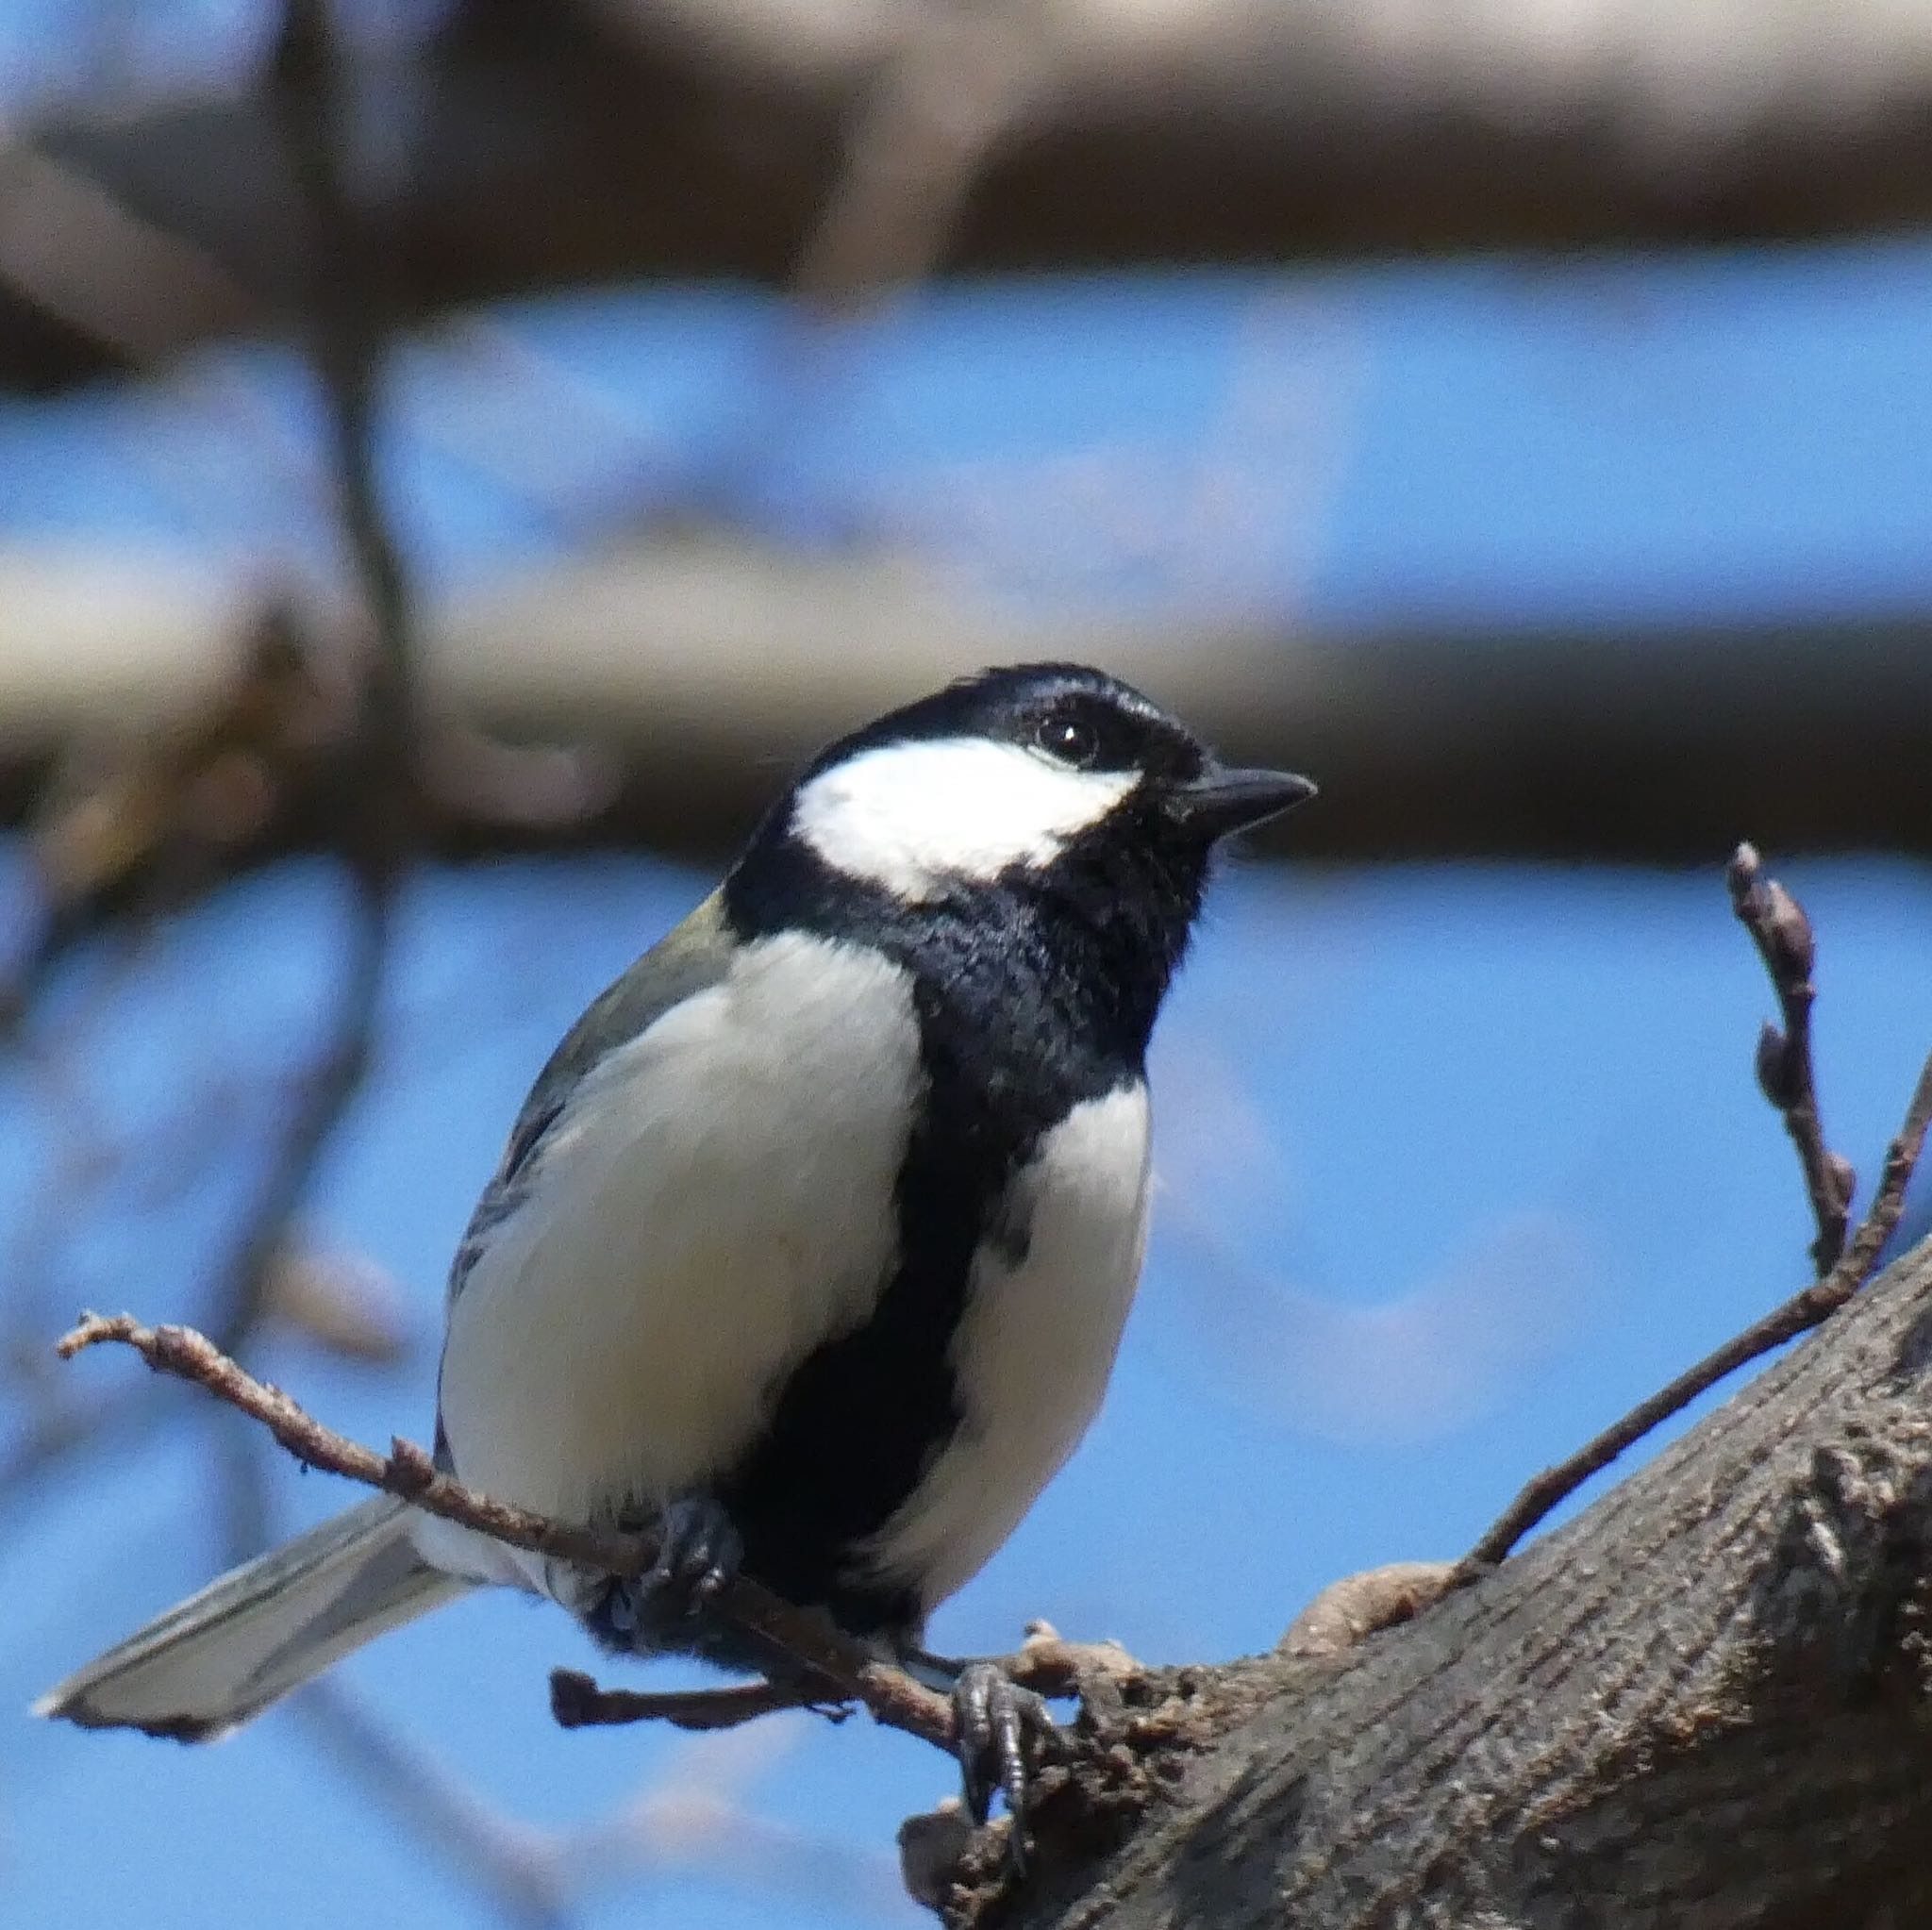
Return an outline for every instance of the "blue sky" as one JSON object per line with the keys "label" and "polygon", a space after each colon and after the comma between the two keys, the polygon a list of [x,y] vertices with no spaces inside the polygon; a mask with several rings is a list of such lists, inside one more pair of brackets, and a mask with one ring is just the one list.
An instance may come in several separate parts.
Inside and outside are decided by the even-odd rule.
{"label": "blue sky", "polygon": [[[809,362],[764,300],[716,289],[601,294],[512,311],[410,346],[399,366],[385,471],[414,559],[435,587],[475,584],[701,493],[796,539],[905,541],[979,591],[1053,610],[1107,605],[1181,617],[1253,606],[1334,626],[1412,620],[1486,625],[1926,607],[1932,364],[1923,354],[1932,244],[1905,242],[1666,262],[1603,260],[1005,286],[937,292]],[[1450,868],[1238,870],[1219,892],[1158,1043],[1160,1227],[1112,1395],[1088,1443],[998,1560],[944,1612],[941,1645],[997,1650],[1034,1614],[1162,1660],[1265,1645],[1321,1584],[1357,1566],[1459,1551],[1524,1478],[1802,1280],[1808,1230],[1788,1145],[1751,1083],[1750,1052],[1769,994],[1725,905],[1716,852],[1695,875]],[[45,1493],[6,1523],[0,1576],[13,1608],[0,1656],[0,1891],[22,1922],[471,1925],[478,1903],[275,1717],[210,1753],[36,1726],[7,1713],[80,1657],[206,1578],[215,1558],[194,1430]],[[700,1828],[707,1791],[743,1813],[689,1871],[598,1893],[581,1922],[911,1922],[885,1867],[894,1823],[949,1786],[938,1757],[867,1726],[774,1725],[718,1752],[647,1732],[561,1736],[543,1713],[543,1671],[586,1654],[562,1618],[503,1598],[474,1601],[369,1651],[353,1677],[491,1804],[545,1828],[604,1817],[644,1791],[658,1843]],[[428,1428],[435,1312],[449,1249],[532,1072],[585,999],[695,900],[708,881],[642,859],[430,874],[411,891],[380,1072],[326,1166],[313,1223],[402,1282],[423,1343],[408,1372],[375,1376],[290,1347],[271,1366],[325,1416],[373,1439]],[[211,1119],[225,1176],[175,1198],[157,1161],[108,1217],[32,1255],[52,1323],[84,1302],[191,1316],[267,1125],[261,1070],[298,1064],[331,979],[335,888],[317,868],[290,867],[167,930],[122,981],[94,960],[58,989],[77,1032],[70,1067],[109,1127],[161,1137]],[[292,361],[260,350],[206,356],[159,387],[0,406],[0,538],[318,568],[311,396]],[[1822,930],[1820,1047],[1832,1135],[1871,1173],[1932,1032],[1932,891],[1922,870],[1881,860],[1779,864]],[[57,1145],[36,1074],[0,1068],[0,1251],[20,1261]],[[287,1471],[277,1497],[290,1522],[349,1498]],[[824,1890],[776,1904],[760,1855],[824,1875]]]}
{"label": "blue sky", "polygon": [[[803,341],[774,301],[740,290],[681,289],[578,294],[471,318],[405,347],[394,369],[385,469],[414,558],[432,586],[468,586],[700,500],[798,541],[910,544],[976,591],[1049,611],[1105,604],[1144,614],[1263,609],[1331,629],[1392,623],[1486,626],[1922,608],[1932,595],[1923,509],[1932,482],[1932,382],[1921,338],[1932,290],[1932,242],[1901,241],[1662,260],[1606,257],[1539,268],[1509,260],[1346,270],[1002,282],[933,291],[835,344]],[[168,383],[0,404],[0,537],[156,548],[247,568],[327,566],[316,514],[315,398],[297,360],[277,351],[231,349],[194,357]]]}

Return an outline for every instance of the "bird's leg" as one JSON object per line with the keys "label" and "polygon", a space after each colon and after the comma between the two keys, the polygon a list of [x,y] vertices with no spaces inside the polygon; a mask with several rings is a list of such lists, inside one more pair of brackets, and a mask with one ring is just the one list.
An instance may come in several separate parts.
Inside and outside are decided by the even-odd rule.
{"label": "bird's leg", "polygon": [[1045,1699],[1030,1689],[1020,1688],[995,1662],[971,1662],[962,1669],[953,1690],[958,1752],[968,1809],[977,1824],[986,1822],[995,1788],[1004,1794],[1013,1820],[1014,1860],[1022,1858],[1022,1829],[1028,1790],[1029,1747],[1058,1733]]}
{"label": "bird's leg", "polygon": [[697,1621],[707,1603],[737,1573],[743,1556],[742,1540],[724,1508],[711,1496],[682,1497],[667,1506],[657,1524],[660,1544],[655,1566],[640,1576],[612,1579],[585,1618],[593,1633],[612,1647],[638,1652],[690,1648]]}
{"label": "bird's leg", "polygon": [[1058,1732],[1045,1698],[1017,1684],[998,1662],[983,1660],[955,1661],[908,1644],[901,1657],[916,1675],[948,1677],[955,1718],[957,1755],[961,1768],[965,1805],[976,1825],[987,1822],[995,1791],[1004,1794],[1010,1816],[1009,1855],[1017,1872],[1025,1864],[1024,1820],[1033,1758]]}

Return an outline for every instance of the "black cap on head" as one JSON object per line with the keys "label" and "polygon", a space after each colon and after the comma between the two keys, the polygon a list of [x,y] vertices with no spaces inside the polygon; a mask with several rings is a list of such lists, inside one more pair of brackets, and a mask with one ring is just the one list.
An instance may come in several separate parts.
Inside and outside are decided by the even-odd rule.
{"label": "black cap on head", "polygon": [[1072,769],[1134,774],[1165,802],[1171,823],[1209,842],[1276,815],[1315,795],[1313,783],[1293,774],[1227,769],[1186,725],[1125,681],[1085,665],[1048,661],[990,668],[888,714],[825,751],[813,769],[824,770],[865,749],[891,743],[982,736],[1030,749]]}

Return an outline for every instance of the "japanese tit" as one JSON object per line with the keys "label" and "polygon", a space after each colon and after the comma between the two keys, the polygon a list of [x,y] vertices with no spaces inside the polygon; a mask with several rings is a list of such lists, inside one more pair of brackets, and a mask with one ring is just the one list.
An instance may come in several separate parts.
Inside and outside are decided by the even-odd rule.
{"label": "japanese tit", "polygon": [[[1312,795],[1304,777],[1224,767],[1182,725],[1131,688],[1091,669],[1053,664],[991,670],[886,716],[824,751],[768,815],[719,889],[592,1004],[542,1068],[458,1250],[449,1281],[436,1439],[439,1460],[470,1489],[568,1521],[663,1527],[664,1554],[655,1575],[619,1583],[502,1547],[378,1496],[234,1571],[51,1690],[37,1708],[76,1722],[200,1740],[240,1724],[374,1636],[489,1581],[558,1599],[608,1647],[750,1660],[691,1608],[694,1582],[731,1566],[900,1655],[916,1655],[927,1616],[996,1552],[1086,1430],[1101,1400],[1141,1263],[1149,1198],[1148,1036],[1198,911],[1215,843]],[[960,1689],[978,1749],[1001,1715],[999,1684],[971,1671]]]}

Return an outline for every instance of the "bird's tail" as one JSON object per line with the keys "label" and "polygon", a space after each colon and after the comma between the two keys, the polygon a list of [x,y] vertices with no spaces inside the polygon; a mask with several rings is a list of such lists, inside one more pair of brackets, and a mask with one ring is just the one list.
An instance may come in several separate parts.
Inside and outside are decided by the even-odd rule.
{"label": "bird's tail", "polygon": [[125,1726],[182,1740],[210,1739],[240,1724],[368,1640],[462,1594],[469,1585],[424,1562],[411,1540],[411,1514],[405,1503],[378,1495],[224,1575],[53,1689],[34,1705],[34,1712],[92,1727]]}

